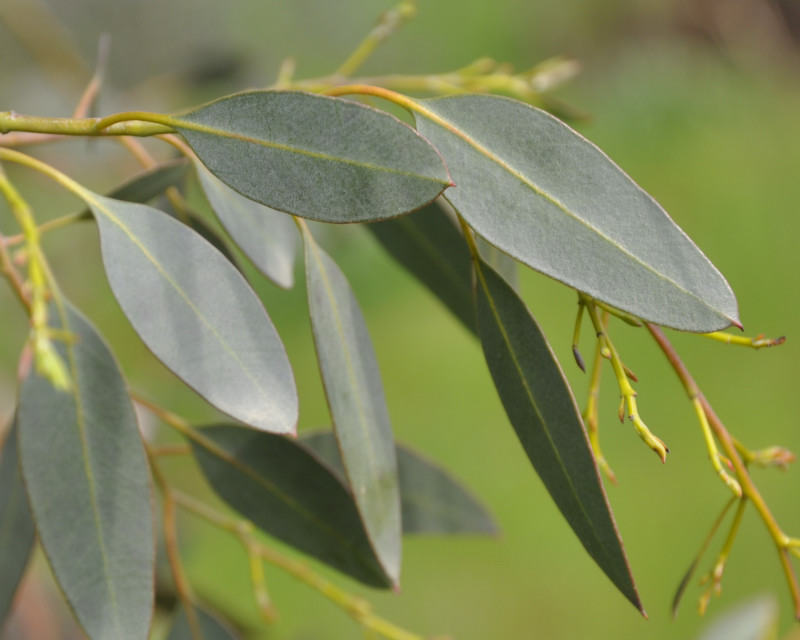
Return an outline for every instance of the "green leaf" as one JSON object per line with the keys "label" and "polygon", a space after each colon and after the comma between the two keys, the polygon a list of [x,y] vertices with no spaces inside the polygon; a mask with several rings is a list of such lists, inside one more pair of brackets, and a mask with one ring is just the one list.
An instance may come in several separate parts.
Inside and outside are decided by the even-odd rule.
{"label": "green leaf", "polygon": [[449,175],[437,151],[414,130],[384,112],[343,99],[290,91],[256,91],[224,97],[185,114],[170,117],[169,122],[184,138],[207,168],[218,178],[244,196],[272,208],[303,217],[328,222],[359,222],[393,217],[419,208],[431,201],[450,184]]}
{"label": "green leaf", "polygon": [[204,474],[215,491],[232,507],[267,533],[368,585],[384,588],[391,584],[377,560],[365,533],[351,494],[338,478],[303,447],[292,440],[274,435],[232,426],[213,426],[200,430],[201,440],[192,443],[194,454]]}
{"label": "green leaf", "polygon": [[739,323],[736,299],[722,275],[654,200],[640,188],[599,149],[549,114],[514,100],[493,96],[466,95],[420,101],[422,112],[415,114],[418,129],[441,151],[457,186],[447,191],[447,198],[475,231],[497,247],[527,265],[612,306],[652,322],[682,330],[708,332]]}
{"label": "green leaf", "polygon": [[417,212],[393,219],[373,223],[366,226],[375,236],[391,256],[407,269],[446,305],[453,314],[473,333],[477,332],[474,311],[472,288],[472,271],[470,255],[463,237],[455,223],[438,203],[434,202]]}
{"label": "green leaf", "polygon": [[153,605],[155,544],[150,480],[145,452],[125,383],[109,349],[85,318],[63,301],[53,305],[48,326],[74,336],[74,341],[56,343],[57,351],[68,367],[72,382],[71,392],[56,390],[50,382],[31,371],[23,379],[18,410],[19,444],[21,467],[40,541],[55,576],[76,618],[91,640],[147,640]]}
{"label": "green leaf", "polygon": [[7,434],[0,456],[0,629],[10,609],[18,586],[25,571],[30,553],[35,541],[35,530],[18,464],[17,423],[16,416]]}
{"label": "green leaf", "polygon": [[295,225],[291,217],[246,198],[231,189],[215,177],[198,162],[195,166],[199,181],[212,208],[230,236],[263,274],[279,286],[288,289],[293,286],[297,241]]}
{"label": "green leaf", "polygon": [[[499,531],[486,509],[455,480],[436,464],[407,447],[396,445],[399,483],[401,496],[403,534],[482,534],[495,535]],[[310,449],[344,479],[345,473],[336,439],[332,432],[316,432],[301,436],[301,443]]]}
{"label": "green leaf", "polygon": [[177,614],[175,615],[173,624],[169,634],[166,640],[236,640],[239,636],[217,619],[200,608],[195,607],[195,610],[202,638],[198,639],[193,635],[191,626],[188,617],[184,608],[180,607]]}
{"label": "green leaf", "polygon": [[402,538],[400,503],[395,447],[378,366],[364,319],[348,282],[336,264],[316,243],[304,224],[303,235],[311,326],[326,395],[348,480],[368,536],[385,571],[395,584],[399,581]]}
{"label": "green leaf", "polygon": [[124,313],[147,346],[172,371],[218,409],[252,427],[278,433],[294,432],[298,414],[296,389],[289,361],[279,337],[259,300],[239,271],[205,240],[192,230],[161,212],[144,205],[125,203],[88,193],[85,197],[96,218],[100,234],[104,265],[110,285]]}
{"label": "green leaf", "polygon": [[479,333],[488,366],[505,409],[527,455],[559,509],[590,555],[623,594],[641,611],[641,605],[577,406],[559,365],[540,329],[523,302],[510,286],[487,264],[481,260],[476,262],[477,290],[476,298]]}

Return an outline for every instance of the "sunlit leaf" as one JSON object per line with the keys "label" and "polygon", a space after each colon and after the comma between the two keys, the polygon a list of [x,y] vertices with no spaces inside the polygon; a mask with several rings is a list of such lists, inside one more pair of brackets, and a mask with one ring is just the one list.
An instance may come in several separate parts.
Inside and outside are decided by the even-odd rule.
{"label": "sunlit leaf", "polygon": [[472,332],[476,332],[472,291],[470,255],[464,240],[454,221],[447,214],[438,203],[434,202],[421,210],[405,216],[373,223],[366,226],[393,257],[416,277],[449,308],[452,313]]}
{"label": "sunlit leaf", "polygon": [[479,259],[476,263],[476,292],[479,333],[488,366],[505,409],[527,455],[559,509],[590,555],[618,588],[638,609],[642,608],[615,523],[605,494],[577,406],[558,363],[540,329],[523,302],[514,291],[488,264]]}
{"label": "sunlit leaf", "polygon": [[64,302],[62,307],[52,305],[49,326],[66,332],[75,338],[56,347],[68,367],[72,382],[71,392],[56,390],[50,382],[31,371],[22,382],[18,412],[20,462],[40,542],[69,606],[91,640],[146,640],[153,606],[154,532],[149,473],[144,448],[127,388],[109,349],[87,320]]}
{"label": "sunlit leaf", "polygon": [[233,632],[230,628],[205,611],[197,607],[194,609],[202,638],[198,639],[193,635],[191,626],[185,610],[182,606],[175,616],[173,624],[169,634],[166,640],[236,640],[239,636]]}
{"label": "sunlit leaf", "polygon": [[349,284],[340,269],[316,243],[304,225],[303,235],[310,317],[319,364],[334,428],[342,454],[346,475],[369,538],[386,572],[396,584],[399,580],[402,538],[400,504],[395,447],[378,366],[364,319]]}
{"label": "sunlit leaf", "polygon": [[730,610],[718,618],[699,636],[697,640],[772,640],[777,638],[779,611],[778,605],[774,598],[762,596],[739,605]]}
{"label": "sunlit leaf", "polygon": [[261,272],[279,286],[287,289],[293,287],[295,262],[297,247],[297,232],[292,218],[284,213],[269,208],[245,197],[234,191],[216,178],[200,164],[196,162],[196,168],[199,181],[214,212],[230,236]]}
{"label": "sunlit leaf", "polygon": [[255,91],[228,96],[202,106],[191,112],[171,117],[168,123],[178,130],[206,167],[218,178],[241,194],[269,207],[303,217],[330,222],[359,222],[393,217],[419,208],[433,200],[450,182],[446,168],[436,150],[412,129],[384,112],[343,99],[289,91]]}
{"label": "sunlit leaf", "polygon": [[337,477],[304,448],[293,440],[270,434],[232,426],[213,426],[200,430],[205,443],[193,442],[194,454],[208,481],[223,500],[267,533],[343,572],[369,585],[384,588],[390,585],[390,581],[379,564],[365,533],[351,494]]}
{"label": "sunlit leaf", "polygon": [[87,193],[87,202],[95,215],[100,233],[104,265],[110,285],[126,316],[150,350],[186,383],[220,410],[252,427],[278,433],[291,433],[295,428],[298,412],[296,389],[289,361],[279,337],[259,300],[239,271],[205,240],[187,227],[159,211],[143,205],[126,203]]}
{"label": "sunlit leaf", "polygon": [[478,234],[516,259],[603,302],[652,322],[683,330],[707,332],[738,324],[737,302],[725,279],[663,209],[594,145],[545,112],[508,98],[476,95],[465,95],[420,101],[424,112],[415,114],[418,129],[441,151],[457,187],[447,190],[446,197]]}
{"label": "sunlit leaf", "polygon": [[[480,503],[440,467],[409,448],[397,444],[398,475],[400,485],[403,534],[496,534],[498,530],[490,515]],[[345,473],[335,436],[332,432],[316,432],[301,437],[301,443],[309,448],[344,479]]]}
{"label": "sunlit leaf", "polygon": [[35,541],[35,530],[18,463],[17,427],[16,417],[6,436],[0,456],[0,629],[10,609],[19,584],[25,571],[30,553]]}

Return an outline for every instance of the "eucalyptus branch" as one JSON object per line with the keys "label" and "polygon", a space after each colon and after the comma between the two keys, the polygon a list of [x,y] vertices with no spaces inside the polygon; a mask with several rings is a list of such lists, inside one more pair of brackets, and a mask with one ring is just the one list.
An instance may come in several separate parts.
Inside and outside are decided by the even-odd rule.
{"label": "eucalyptus branch", "polygon": [[727,344],[750,347],[757,349],[781,345],[786,341],[785,335],[777,338],[767,338],[762,334],[755,337],[749,337],[731,334],[726,332],[719,331],[705,334],[699,334],[704,337]]}

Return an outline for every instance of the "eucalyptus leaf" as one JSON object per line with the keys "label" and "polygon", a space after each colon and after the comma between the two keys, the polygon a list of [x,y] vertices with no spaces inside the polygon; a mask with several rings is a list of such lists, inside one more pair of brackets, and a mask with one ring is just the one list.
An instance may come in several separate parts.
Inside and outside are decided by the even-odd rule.
{"label": "eucalyptus leaf", "polygon": [[239,271],[200,235],[158,210],[139,204],[124,203],[86,192],[84,196],[96,218],[100,234],[104,265],[110,285],[124,313],[147,346],[172,371],[218,409],[254,428],[280,433],[294,432],[298,414],[298,400],[292,371],[284,348],[276,331],[259,300]]}
{"label": "eucalyptus leaf", "polygon": [[0,456],[0,629],[10,609],[17,589],[24,574],[35,539],[35,530],[18,462],[18,434],[16,416],[6,436]]}
{"label": "eucalyptus leaf", "polygon": [[359,222],[393,217],[418,209],[434,199],[450,184],[449,175],[437,151],[415,131],[387,113],[347,100],[293,91],[254,91],[227,96],[202,106],[191,112],[169,117],[169,124],[180,133],[206,167],[220,180],[246,197],[272,208],[303,217],[328,222]]}
{"label": "eucalyptus leaf", "polygon": [[280,287],[288,289],[294,285],[294,271],[297,246],[297,232],[292,218],[284,213],[269,208],[245,197],[234,191],[219,180],[199,163],[195,163],[198,179],[209,202],[217,217],[231,237],[262,273]]}
{"label": "eucalyptus leaf", "polygon": [[317,355],[326,395],[349,484],[369,538],[384,569],[395,585],[399,581],[402,537],[400,499],[394,441],[378,366],[363,316],[347,280],[333,260],[317,245],[307,227],[303,225],[303,235],[310,317]]}
{"label": "eucalyptus leaf", "polygon": [[[403,534],[473,534],[494,535],[499,532],[488,511],[455,480],[440,467],[409,448],[401,445],[396,445],[401,501]],[[345,473],[335,435],[331,432],[316,432],[301,436],[301,443],[310,449],[344,479]]]}
{"label": "eucalyptus leaf", "polygon": [[559,509],[589,554],[628,600],[642,612],[642,607],[577,406],[562,371],[537,323],[512,287],[485,262],[479,258],[476,263],[476,298],[479,333],[488,366],[504,407],[526,453]]}
{"label": "eucalyptus leaf", "polygon": [[473,304],[471,259],[465,241],[456,224],[438,203],[434,202],[421,210],[405,216],[366,225],[391,256],[407,269],[446,305],[453,314],[473,333],[477,332]]}
{"label": "eucalyptus leaf", "polygon": [[599,149],[548,113],[511,99],[483,95],[462,95],[420,101],[420,112],[414,114],[418,129],[442,152],[456,185],[445,196],[477,233],[506,253],[533,268],[610,305],[654,323],[688,331],[708,332],[739,324],[736,300],[726,280],[664,210]]}
{"label": "eucalyptus leaf", "polygon": [[201,609],[196,607],[194,609],[202,638],[198,639],[192,632],[192,628],[184,607],[180,607],[173,620],[173,624],[166,640],[236,640],[239,636],[232,631],[229,627],[221,622],[215,617]]}
{"label": "eucalyptus leaf", "polygon": [[51,306],[49,326],[73,337],[55,344],[57,352],[68,367],[72,385],[70,392],[59,390],[34,371],[28,372],[22,383],[18,410],[19,444],[21,468],[42,547],[69,606],[91,640],[147,640],[153,607],[155,543],[150,480],[146,455],[125,382],[108,347],[87,320],[63,300]]}
{"label": "eucalyptus leaf", "polygon": [[775,599],[770,596],[762,596],[738,605],[717,618],[709,626],[698,638],[698,640],[773,640],[778,637],[779,607]]}
{"label": "eucalyptus leaf", "polygon": [[352,496],[342,482],[324,465],[295,441],[274,435],[233,426],[220,425],[201,429],[202,439],[192,443],[194,454],[206,478],[222,499],[265,532],[370,586],[384,588],[392,584],[377,560],[363,527]]}

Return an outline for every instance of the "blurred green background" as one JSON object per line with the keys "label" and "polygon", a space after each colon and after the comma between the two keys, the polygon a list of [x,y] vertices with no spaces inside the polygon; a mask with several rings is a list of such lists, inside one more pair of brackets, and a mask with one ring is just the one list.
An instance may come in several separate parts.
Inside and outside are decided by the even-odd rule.
{"label": "blurred green background", "polygon": [[[419,0],[419,16],[381,48],[365,66],[364,73],[433,73],[457,69],[484,55],[524,69],[554,55],[568,55],[581,63],[582,73],[556,95],[591,115],[573,124],[651,193],[725,274],[737,294],[747,334],[788,335],[785,346],[760,352],[730,347],[693,336],[670,334],[697,380],[729,429],[753,449],[778,443],[800,451],[796,389],[800,374],[800,250],[800,62],[798,4],[778,1],[518,0]],[[603,449],[620,482],[607,488],[649,618],[644,621],[595,567],[556,510],[517,443],[486,372],[480,346],[360,228],[336,228],[323,238],[351,280],[368,319],[397,436],[443,463],[492,509],[504,533],[499,539],[407,539],[401,595],[368,592],[335,575],[334,580],[367,596],[387,618],[421,634],[448,634],[460,640],[484,638],[696,638],[708,621],[696,615],[697,582],[692,583],[677,621],[668,614],[672,594],[729,494],[710,469],[699,429],[680,385],[644,331],[615,322],[612,334],[627,364],[638,374],[640,411],[652,430],[669,444],[672,453],[664,466],[616,416],[617,395],[606,372],[601,418]],[[101,110],[176,110],[232,91],[271,84],[283,57],[295,57],[298,78],[329,74],[392,3],[377,0],[203,1],[0,0],[0,108],[41,115],[69,115],[87,77],[77,66],[93,59],[100,33],[111,33],[112,48]],[[94,228],[86,224],[50,236],[45,245],[67,294],[87,313],[112,343],[132,386],[197,420],[212,420],[216,416],[148,355],[117,309],[102,275]],[[198,594],[250,629],[258,625],[242,551],[224,535],[186,519],[185,553]],[[792,607],[771,540],[754,512],[748,512],[726,571],[722,594],[711,602],[710,617],[755,594],[773,594],[780,606],[780,634],[792,630]],[[300,267],[292,292],[281,292],[253,277],[292,357],[301,396],[301,428],[328,424],[310,336]],[[282,640],[360,638],[359,628],[328,602],[287,576],[268,568],[268,584],[281,618],[252,637]],[[570,348],[576,298],[569,289],[527,271],[521,277],[521,289],[562,362],[583,407],[587,381],[573,363]],[[98,192],[109,188],[137,166],[112,144],[77,142],[36,151]],[[26,331],[25,319],[6,286],[0,289],[0,416],[13,411],[15,362]],[[756,470],[753,475],[784,530],[800,536],[799,471]],[[39,177],[9,168],[43,220],[75,209],[78,205]],[[4,204],[0,204],[0,229],[9,234],[13,228]],[[710,568],[722,537],[700,564],[700,574]],[[593,347],[587,331],[581,346],[587,358]],[[175,465],[178,481],[191,470]]]}

